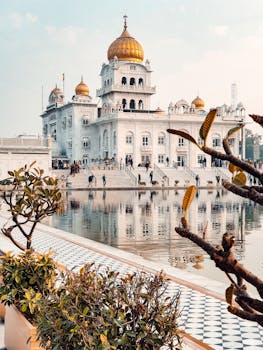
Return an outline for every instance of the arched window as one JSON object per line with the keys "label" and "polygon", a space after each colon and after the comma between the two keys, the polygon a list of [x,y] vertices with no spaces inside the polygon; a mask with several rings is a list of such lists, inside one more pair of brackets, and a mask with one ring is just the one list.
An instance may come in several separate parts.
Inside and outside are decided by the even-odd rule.
{"label": "arched window", "polygon": [[221,139],[219,134],[214,134],[212,140],[212,146],[215,147],[220,147],[221,145]]}
{"label": "arched window", "polygon": [[109,78],[107,81],[107,85],[109,85]]}
{"label": "arched window", "polygon": [[130,100],[130,109],[135,109],[135,100],[131,99],[133,100]]}
{"label": "arched window", "polygon": [[138,84],[141,86],[143,86],[143,78],[139,78]]}
{"label": "arched window", "polygon": [[133,78],[130,78],[130,85],[135,85],[135,78],[131,77]]}
{"label": "arched window", "polygon": [[[187,146],[188,142],[185,138],[181,137],[178,137],[178,145],[179,147],[183,147]],[[188,134],[190,133],[186,130],[182,129],[180,130],[187,134]]]}
{"label": "arched window", "polygon": [[144,132],[141,137],[141,145],[144,147],[150,146],[152,144],[151,139],[151,134],[148,132]]}
{"label": "arched window", "polygon": [[143,108],[143,101],[141,100],[140,99],[138,103],[138,107],[141,111]]}
{"label": "arched window", "polygon": [[122,99],[122,105],[123,109],[125,109],[127,104],[127,103],[126,99]]}
{"label": "arched window", "polygon": [[121,80],[122,84],[122,85],[126,85],[127,84],[127,80],[126,77],[122,77],[122,82]]}
{"label": "arched window", "polygon": [[82,141],[82,145],[84,149],[90,149],[90,142],[89,138],[85,137],[83,137]]}
{"label": "arched window", "polygon": [[132,132],[128,132],[126,135],[126,144],[133,144],[133,136]]}
{"label": "arched window", "polygon": [[165,135],[163,132],[159,134],[158,137],[158,145],[165,145]]}

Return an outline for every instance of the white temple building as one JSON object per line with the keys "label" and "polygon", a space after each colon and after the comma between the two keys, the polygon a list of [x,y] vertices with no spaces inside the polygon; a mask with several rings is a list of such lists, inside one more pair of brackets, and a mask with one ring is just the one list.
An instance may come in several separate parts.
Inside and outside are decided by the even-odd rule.
{"label": "white temple building", "polygon": [[[183,99],[169,104],[167,112],[158,108],[153,110],[151,106],[151,96],[156,93],[156,87],[152,86],[151,79],[152,70],[148,59],[144,60],[144,52],[140,43],[131,36],[127,30],[127,24],[125,16],[123,33],[108,47],[108,64],[103,63],[100,71],[101,81],[101,86],[97,91],[97,95],[100,99],[99,104],[93,102],[88,87],[82,80],[76,87],[75,94],[70,102],[65,103],[63,91],[56,87],[50,93],[48,106],[41,116],[43,124],[43,136],[52,138],[52,158],[67,162],[79,161],[84,166],[91,166],[94,159],[114,158],[117,162],[124,161],[128,157],[132,158],[134,165],[145,164],[147,161],[160,167],[164,167],[169,159],[169,166],[184,167],[221,166],[195,146],[184,139],[167,133],[168,128],[181,130],[188,133],[200,142],[199,130],[209,109],[205,111],[205,102],[198,96],[189,103]],[[222,141],[228,130],[244,122],[246,111],[241,102],[234,106],[223,105],[217,108],[219,112],[210,131],[207,144],[218,150],[222,149]],[[241,156],[245,149],[244,144],[244,139],[239,131],[229,140],[234,153]]]}

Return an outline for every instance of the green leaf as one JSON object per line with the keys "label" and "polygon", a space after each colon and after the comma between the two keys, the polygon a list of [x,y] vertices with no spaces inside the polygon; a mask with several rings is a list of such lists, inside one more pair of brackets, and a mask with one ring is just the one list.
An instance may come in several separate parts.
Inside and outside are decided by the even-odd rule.
{"label": "green leaf", "polygon": [[210,130],[211,127],[213,123],[217,113],[217,109],[212,109],[207,115],[200,129],[199,133],[200,137],[204,140],[204,144],[206,143],[206,139]]}
{"label": "green leaf", "polygon": [[178,135],[176,136],[180,136],[195,144],[197,147],[201,149],[200,145],[197,142],[193,137],[185,132],[178,130],[171,129],[167,129],[167,132],[173,134]]}

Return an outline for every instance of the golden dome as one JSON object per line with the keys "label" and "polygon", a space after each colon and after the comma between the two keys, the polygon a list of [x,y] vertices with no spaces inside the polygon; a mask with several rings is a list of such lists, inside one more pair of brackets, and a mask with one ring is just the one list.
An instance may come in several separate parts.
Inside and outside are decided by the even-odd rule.
{"label": "golden dome", "polygon": [[81,79],[81,82],[76,86],[75,91],[76,95],[89,95],[89,89],[87,85],[83,82],[83,76]]}
{"label": "golden dome", "polygon": [[60,102],[63,101],[64,95],[62,91],[57,87],[57,84],[54,89],[50,92],[49,99],[49,103],[51,104],[56,102]]}
{"label": "golden dome", "polygon": [[124,29],[120,37],[119,37],[112,43],[108,49],[108,59],[109,61],[113,60],[115,56],[117,57],[119,61],[125,61],[142,62],[144,58],[144,52],[142,47],[139,42],[137,42],[134,38],[130,36],[129,32],[127,30],[127,25],[126,20],[127,16],[124,16]]}
{"label": "golden dome", "polygon": [[56,84],[56,87],[51,91],[50,95],[54,94],[55,95],[61,94],[62,92],[57,86]]}
{"label": "golden dome", "polygon": [[192,101],[192,104],[194,104],[196,109],[203,109],[205,105],[204,101],[198,96]]}

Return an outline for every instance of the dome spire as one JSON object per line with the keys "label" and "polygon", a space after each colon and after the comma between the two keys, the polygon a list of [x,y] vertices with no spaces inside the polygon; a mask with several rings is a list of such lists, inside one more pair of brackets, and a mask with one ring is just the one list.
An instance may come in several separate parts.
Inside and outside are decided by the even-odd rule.
{"label": "dome spire", "polygon": [[128,16],[126,14],[123,16],[124,20],[124,31],[128,30],[127,29],[127,20]]}

